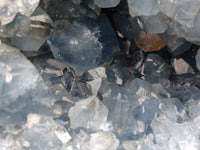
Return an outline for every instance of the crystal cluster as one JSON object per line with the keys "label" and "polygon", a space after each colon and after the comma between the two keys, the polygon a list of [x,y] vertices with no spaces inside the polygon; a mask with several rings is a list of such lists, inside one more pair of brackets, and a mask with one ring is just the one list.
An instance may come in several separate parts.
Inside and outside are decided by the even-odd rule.
{"label": "crystal cluster", "polygon": [[0,150],[107,150],[198,150],[200,146],[200,71],[200,32],[199,28],[200,18],[200,0],[194,0],[107,0],[6,0],[0,0]]}

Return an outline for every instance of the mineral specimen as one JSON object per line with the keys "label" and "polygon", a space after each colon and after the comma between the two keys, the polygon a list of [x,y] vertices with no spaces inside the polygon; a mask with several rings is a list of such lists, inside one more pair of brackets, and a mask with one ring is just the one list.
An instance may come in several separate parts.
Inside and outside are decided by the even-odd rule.
{"label": "mineral specimen", "polygon": [[54,57],[62,62],[63,62],[75,69],[75,71],[79,72],[83,72],[93,68],[101,65],[112,59],[115,55],[119,53],[119,47],[115,35],[107,18],[102,16],[95,20],[87,18],[83,18],[76,20],[76,19],[71,21],[67,20],[64,23],[63,20],[58,21],[57,24],[58,28],[54,30],[54,31],[50,38],[51,46]]}
{"label": "mineral specimen", "polygon": [[77,102],[74,107],[72,107],[69,111],[69,115],[71,123],[70,125],[72,129],[73,128],[83,127],[94,130],[99,130],[104,128],[104,123],[105,123],[107,119],[108,111],[106,107],[97,99],[99,98],[91,97],[90,98]]}
{"label": "mineral specimen", "polygon": [[111,1],[103,0],[94,0],[94,2],[98,7],[102,8],[106,8],[118,6],[116,5],[121,1],[119,0],[109,0]]}
{"label": "mineral specimen", "polygon": [[27,15],[25,16],[30,16],[36,8],[38,6],[39,2],[39,0],[26,0],[28,1],[17,0],[11,1],[13,0],[1,0],[0,5],[0,20],[1,26],[5,25],[11,22],[12,22],[12,21],[17,13],[20,12],[22,14]]}
{"label": "mineral specimen", "polygon": [[194,0],[107,0],[0,0],[0,150],[136,150],[199,150],[200,124],[200,48],[199,44],[200,0]]}
{"label": "mineral specimen", "polygon": [[49,94],[47,87],[44,82],[41,78],[38,72],[35,68],[24,56],[19,50],[4,44],[1,44],[0,47],[0,85],[0,102],[1,104],[0,109],[2,118],[0,122],[3,124],[16,123],[25,120],[27,113],[33,112],[42,113],[49,113],[49,108],[53,104],[54,100]]}

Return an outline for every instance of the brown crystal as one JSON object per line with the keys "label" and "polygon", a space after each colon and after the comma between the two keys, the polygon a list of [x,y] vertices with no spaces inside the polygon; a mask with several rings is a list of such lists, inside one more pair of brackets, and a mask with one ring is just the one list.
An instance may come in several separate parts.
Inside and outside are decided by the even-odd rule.
{"label": "brown crystal", "polygon": [[136,43],[139,48],[146,52],[150,52],[157,51],[163,48],[164,46],[165,48],[165,44],[157,34],[151,34],[147,35],[144,31],[141,31],[138,39],[136,39]]}

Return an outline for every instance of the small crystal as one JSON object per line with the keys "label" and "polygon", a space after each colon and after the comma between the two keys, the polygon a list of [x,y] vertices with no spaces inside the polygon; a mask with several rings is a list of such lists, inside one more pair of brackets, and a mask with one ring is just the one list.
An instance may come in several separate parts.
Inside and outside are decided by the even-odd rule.
{"label": "small crystal", "polygon": [[103,8],[115,7],[116,6],[119,4],[120,0],[108,0],[110,1],[104,0],[94,0],[94,2],[98,7]]}
{"label": "small crystal", "polygon": [[160,10],[159,4],[158,4],[157,0],[128,0],[129,8],[129,12],[132,17],[143,15],[145,16],[149,16],[156,15]]}
{"label": "small crystal", "polygon": [[91,134],[91,138],[89,142],[89,149],[87,150],[117,150],[117,149],[119,145],[119,141],[116,137],[112,132],[98,132]]}
{"label": "small crystal", "polygon": [[69,111],[70,123],[71,128],[75,128],[82,127],[94,130],[98,130],[103,129],[104,125],[105,121],[106,122],[108,114],[108,110],[107,109],[102,102],[97,99],[99,98],[94,97],[90,97],[87,99],[83,100],[76,103],[74,107],[71,107]]}

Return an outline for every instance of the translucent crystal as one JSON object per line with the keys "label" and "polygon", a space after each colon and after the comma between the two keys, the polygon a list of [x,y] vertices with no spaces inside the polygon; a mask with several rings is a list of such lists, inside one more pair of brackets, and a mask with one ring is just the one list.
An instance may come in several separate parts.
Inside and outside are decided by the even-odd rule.
{"label": "translucent crystal", "polygon": [[200,112],[199,110],[200,106],[200,102],[199,99],[197,99],[191,98],[185,105],[187,113],[191,120],[192,119],[193,119],[199,116]]}
{"label": "translucent crystal", "polygon": [[[199,140],[198,138],[199,132],[197,132],[197,127],[192,123],[177,124],[167,119],[155,119],[151,124],[152,129],[155,136],[155,138],[156,144],[153,144],[149,145],[150,150],[151,149],[162,150],[174,150],[172,149],[181,150],[189,149],[193,150],[197,150],[199,146]],[[144,142],[143,145],[145,145]]]}
{"label": "translucent crystal", "polygon": [[[92,4],[88,1],[94,1],[92,0],[83,1],[79,4],[80,3],[76,0],[69,0],[65,1],[65,0],[58,1],[54,1],[50,0],[52,1],[44,1],[45,5],[45,9],[52,19],[55,20],[70,18],[83,17],[87,17],[96,18],[98,13],[100,12],[99,8],[89,9],[91,7],[96,7],[92,2]],[[61,4],[62,2],[62,6]],[[97,14],[96,12],[97,10]],[[91,6],[88,6],[89,5]]]}
{"label": "translucent crystal", "polygon": [[199,28],[200,28],[198,25],[200,21],[200,13],[199,11],[195,18],[192,26],[180,25],[182,24],[176,23],[175,26],[175,30],[177,34],[179,37],[183,37],[187,40],[191,42],[196,44],[200,44],[200,40],[199,36],[200,34],[199,30],[200,32]]}
{"label": "translucent crystal", "polygon": [[30,16],[36,8],[38,6],[39,2],[39,0],[13,0],[15,1],[11,0],[2,0],[0,3],[0,19],[1,25],[4,25],[9,23],[14,19],[15,15],[19,12],[22,14],[27,15],[25,16]]}
{"label": "translucent crystal", "polygon": [[195,18],[197,16],[200,4],[200,2],[197,0],[190,1],[186,0],[179,1],[175,0],[169,1],[171,0],[166,0],[168,1],[161,1],[162,10],[161,11],[169,17],[174,19],[175,20],[179,23],[188,27],[192,27],[193,25],[193,21]]}
{"label": "translucent crystal", "polygon": [[50,112],[49,107],[53,104],[54,100],[49,94],[47,87],[44,82],[41,78],[38,72],[35,68],[24,56],[19,50],[1,43],[0,48],[0,98],[1,124],[5,124],[14,122],[18,122],[23,121],[26,117],[26,113],[31,112],[45,113]]}
{"label": "translucent crystal", "polygon": [[150,34],[155,33],[161,33],[165,32],[166,28],[167,30],[167,25],[164,21],[161,14],[160,13],[154,16],[150,16],[148,17],[146,16],[142,16],[141,19],[143,22],[145,31]]}
{"label": "translucent crystal", "polygon": [[111,78],[115,78],[115,82],[120,85],[121,85],[125,84],[128,79],[131,78],[131,74],[128,69],[122,66],[117,64],[114,64],[109,67],[107,68],[111,70],[112,70],[112,71],[114,75],[115,76]]}
{"label": "translucent crystal", "polygon": [[184,106],[179,99],[172,98],[170,99],[161,99],[160,101],[159,108],[160,110],[159,115],[164,118],[165,117],[169,118],[171,121],[181,123],[185,121],[186,117],[186,112]]}
{"label": "translucent crystal", "polygon": [[38,5],[40,1],[38,0],[15,0],[15,4],[18,6],[19,12],[27,16],[30,16],[36,8]]}
{"label": "translucent crystal", "polygon": [[[64,143],[69,141],[70,139],[70,137],[68,133],[64,128],[60,129],[58,129],[58,125],[55,124],[55,122],[52,117],[49,117],[41,116],[37,114],[29,114],[27,118],[27,122],[26,122],[24,130],[16,140],[17,140],[19,144],[23,144],[25,140],[27,144],[23,147],[26,148],[28,148],[34,150],[42,149],[46,150],[53,149],[58,150],[60,149],[62,145],[60,141],[64,142]],[[66,140],[66,136],[62,134],[67,134],[67,138]],[[48,132],[48,136],[46,135]]]}
{"label": "translucent crystal", "polygon": [[71,107],[69,111],[70,123],[71,128],[75,128],[82,127],[94,130],[98,130],[103,129],[104,125],[105,121],[106,122],[108,114],[108,110],[107,109],[102,102],[97,99],[99,98],[94,97],[90,97],[90,98],[77,102],[74,107]]}
{"label": "translucent crystal", "polygon": [[88,150],[117,150],[117,149],[119,145],[119,141],[116,137],[112,132],[98,132],[91,134],[91,138],[89,142],[89,146]]}
{"label": "translucent crystal", "polygon": [[[18,35],[14,37],[11,38],[11,45],[12,45],[24,51],[37,51],[44,43],[47,39],[49,35],[50,31],[50,26],[54,26],[54,24],[53,22],[46,12],[41,9],[37,8],[33,14],[32,15],[31,20],[31,24],[24,24],[27,23],[22,20],[23,19],[19,20],[23,23],[20,24],[22,24],[20,30],[23,26],[26,27],[25,25],[30,25],[30,28],[29,26],[28,30],[27,34],[21,35],[18,33]],[[28,29],[24,28],[24,32],[25,31]],[[30,22],[30,18],[28,18],[29,20]],[[18,24],[15,26],[19,26]],[[17,31],[19,32],[21,30]]]}
{"label": "translucent crystal", "polygon": [[142,15],[147,16],[149,16],[156,15],[158,12],[159,14],[160,8],[157,0],[128,0],[129,10],[130,15],[133,17]]}
{"label": "translucent crystal", "polygon": [[[131,139],[138,138],[139,134],[145,131],[145,125],[146,124],[141,121],[146,121],[149,119],[155,118],[154,117],[157,105],[157,102],[153,100],[146,101],[146,98],[147,99],[144,94],[143,96],[136,95],[136,92],[130,93],[124,87],[111,83],[104,81],[103,82],[100,89],[98,93],[98,95],[109,110],[108,120],[111,121],[115,131],[120,135],[120,137]],[[148,108],[147,107],[147,105],[152,106]],[[146,107],[147,109],[145,110]]]}
{"label": "translucent crystal", "polygon": [[10,37],[17,36],[19,37],[28,35],[30,28],[31,22],[30,18],[24,15],[18,14],[17,14],[12,22],[6,25],[1,27],[0,32],[0,36],[5,37]]}
{"label": "translucent crystal", "polygon": [[73,20],[72,22],[68,20],[62,21],[58,21],[57,24],[58,28],[54,30],[54,31],[50,39],[52,51],[56,59],[61,61],[75,69],[78,73],[83,72],[103,64],[113,58],[119,51],[119,47],[116,40],[117,40],[115,35],[107,18],[101,17],[95,20],[87,18],[82,18],[79,20]]}
{"label": "translucent crystal", "polygon": [[145,61],[144,63],[144,67],[145,79],[149,81],[154,82],[159,81],[159,79],[168,79],[170,75],[170,69],[168,65],[164,60],[163,58],[158,55],[154,54],[151,54],[147,56]]}
{"label": "translucent crystal", "polygon": [[110,1],[104,0],[94,0],[94,2],[98,7],[103,8],[115,7],[116,6],[119,4],[120,0],[108,0]]}
{"label": "translucent crystal", "polygon": [[11,20],[13,20],[15,16],[18,11],[18,9],[16,5],[11,3],[13,2],[10,0],[2,0],[0,3],[0,20],[1,26],[5,25],[11,22],[13,21]]}
{"label": "translucent crystal", "polygon": [[196,65],[199,71],[200,69],[200,48],[197,52],[196,56],[195,57],[196,61]]}
{"label": "translucent crystal", "polygon": [[133,112],[134,117],[139,120],[145,122],[151,121],[153,120],[158,109],[158,99],[150,98],[152,99],[149,99],[145,100],[142,104],[134,109]]}

